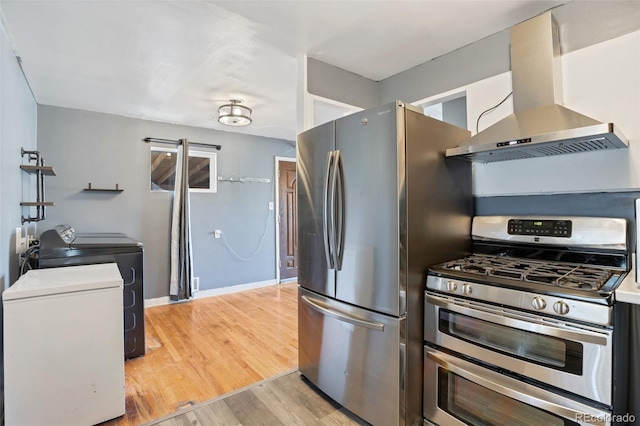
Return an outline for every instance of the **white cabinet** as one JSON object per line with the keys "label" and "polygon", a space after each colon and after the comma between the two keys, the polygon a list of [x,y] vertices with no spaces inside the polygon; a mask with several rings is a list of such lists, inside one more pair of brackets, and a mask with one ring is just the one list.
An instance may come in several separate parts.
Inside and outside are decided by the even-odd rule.
{"label": "white cabinet", "polygon": [[5,425],[92,425],[125,414],[122,297],[122,279],[115,263],[30,270],[3,293],[4,325]]}

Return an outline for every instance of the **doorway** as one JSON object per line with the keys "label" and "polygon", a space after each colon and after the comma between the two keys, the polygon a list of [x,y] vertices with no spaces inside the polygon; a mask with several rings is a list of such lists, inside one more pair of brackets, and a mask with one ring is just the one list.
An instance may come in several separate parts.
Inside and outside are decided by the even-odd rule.
{"label": "doorway", "polygon": [[276,191],[277,209],[276,213],[277,245],[277,279],[279,283],[294,281],[297,279],[297,249],[298,245],[297,226],[296,186],[297,184],[295,158],[276,157],[276,176],[277,180]]}

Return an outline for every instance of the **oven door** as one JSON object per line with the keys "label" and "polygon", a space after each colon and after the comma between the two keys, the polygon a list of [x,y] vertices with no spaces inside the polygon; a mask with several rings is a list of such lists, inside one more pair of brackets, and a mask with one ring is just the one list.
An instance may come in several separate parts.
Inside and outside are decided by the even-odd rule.
{"label": "oven door", "polygon": [[442,352],[430,347],[425,347],[424,380],[425,391],[423,404],[425,420],[438,425],[483,425],[535,426],[544,425],[554,426],[597,425],[610,425],[611,412],[603,411],[538,387],[518,381],[512,378]]}
{"label": "oven door", "polygon": [[531,378],[541,382],[611,406],[612,402],[612,334],[611,330],[566,323],[543,317],[496,306],[427,293],[425,297],[425,340],[434,344]]}

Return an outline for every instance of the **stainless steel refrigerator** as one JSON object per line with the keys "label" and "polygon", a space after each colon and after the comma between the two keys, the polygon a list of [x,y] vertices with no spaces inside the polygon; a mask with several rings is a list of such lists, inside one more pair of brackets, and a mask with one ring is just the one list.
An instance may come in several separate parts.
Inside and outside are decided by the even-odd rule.
{"label": "stainless steel refrigerator", "polygon": [[470,137],[468,131],[426,116],[412,106],[397,102],[357,113],[319,126],[300,134],[297,141],[298,261],[298,284],[299,368],[303,375],[333,399],[363,419],[375,425],[410,425],[422,423],[423,295],[428,265],[463,256],[468,252],[472,207],[470,162],[444,158],[444,151]]}

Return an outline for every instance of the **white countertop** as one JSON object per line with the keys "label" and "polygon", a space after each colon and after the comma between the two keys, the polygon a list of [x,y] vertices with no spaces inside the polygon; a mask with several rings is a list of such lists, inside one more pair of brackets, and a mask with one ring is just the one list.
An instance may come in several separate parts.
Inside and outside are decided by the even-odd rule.
{"label": "white countertop", "polygon": [[640,285],[637,281],[638,277],[637,272],[636,258],[635,254],[632,254],[632,268],[620,286],[616,289],[615,294],[616,301],[617,301],[635,304],[640,304]]}
{"label": "white countertop", "polygon": [[122,286],[123,281],[116,263],[108,263],[104,264],[98,264],[41,269],[30,270],[19,278],[15,283],[3,292],[2,297],[4,301],[49,295],[92,290]]}

